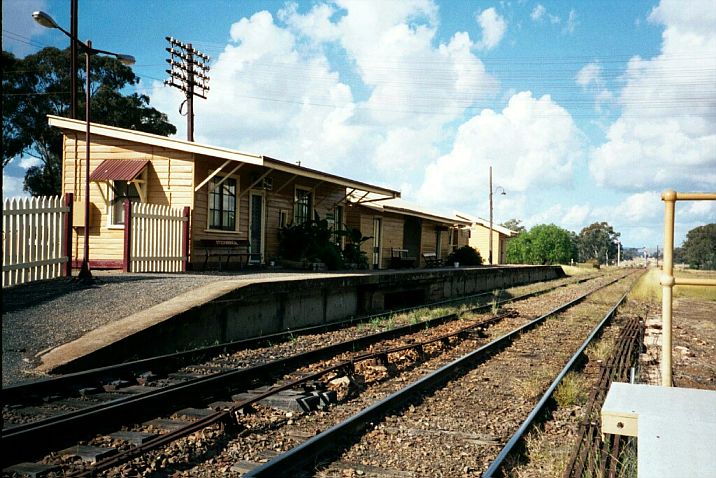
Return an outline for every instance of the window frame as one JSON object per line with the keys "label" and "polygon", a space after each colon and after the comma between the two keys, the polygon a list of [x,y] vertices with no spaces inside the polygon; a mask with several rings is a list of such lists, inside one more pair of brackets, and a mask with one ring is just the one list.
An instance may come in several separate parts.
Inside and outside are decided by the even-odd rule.
{"label": "window frame", "polygon": [[[309,187],[298,185],[297,184],[294,188],[293,214],[292,221],[293,225],[297,225],[302,224],[309,221],[313,219],[313,209],[315,199],[314,196],[314,189]],[[308,193],[308,202],[305,221],[299,222],[298,211],[298,207],[299,203],[298,199],[298,192],[301,191]]]}
{"label": "window frame", "polygon": [[[207,200],[206,211],[206,232],[219,233],[238,233],[240,230],[240,189],[240,176],[236,174],[226,175],[222,175],[219,173],[212,178],[207,184],[207,191],[206,196]],[[227,180],[234,180],[236,185],[234,194],[235,198],[234,213],[234,220],[235,224],[233,229],[223,228],[219,228],[211,225],[212,215],[212,195],[215,191],[211,188],[212,184],[220,181],[225,178],[229,178]],[[215,171],[211,170],[207,172],[210,175]],[[221,184],[220,188],[224,187],[225,182]],[[223,193],[221,203],[223,204]]]}
{"label": "window frame", "polygon": [[116,186],[117,183],[122,184],[122,183],[133,186],[137,194],[130,199],[131,202],[140,203],[145,203],[147,197],[146,184],[147,186],[146,175],[146,167],[138,177],[130,181],[120,180],[107,180],[107,194],[106,198],[107,210],[107,215],[106,225],[107,229],[114,229],[121,230],[125,228],[125,224],[116,222],[117,219],[124,220],[123,206],[120,218],[116,218],[114,204],[117,199],[116,194],[117,189]]}

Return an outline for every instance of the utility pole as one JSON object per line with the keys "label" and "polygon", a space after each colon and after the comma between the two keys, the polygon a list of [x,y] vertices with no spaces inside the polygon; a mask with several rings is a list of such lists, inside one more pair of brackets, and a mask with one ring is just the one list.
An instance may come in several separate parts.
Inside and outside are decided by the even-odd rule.
{"label": "utility pole", "polygon": [[[165,80],[164,84],[178,88],[185,93],[186,97],[185,103],[187,104],[187,140],[194,142],[194,122],[193,97],[198,96],[205,99],[209,89],[208,85],[209,57],[203,53],[193,48],[191,43],[186,44],[171,37],[165,37],[171,46],[165,49],[170,53],[170,58],[166,59],[171,68],[165,71],[170,75],[170,80]],[[183,109],[180,105],[180,114]]]}
{"label": "utility pole", "polygon": [[[70,116],[73,119],[78,119],[77,112],[77,82],[78,70],[77,47],[77,42],[71,39],[70,44],[70,67],[71,71],[70,80],[71,97]],[[70,35],[74,38],[79,38],[78,31],[78,0],[71,0],[70,29]]]}

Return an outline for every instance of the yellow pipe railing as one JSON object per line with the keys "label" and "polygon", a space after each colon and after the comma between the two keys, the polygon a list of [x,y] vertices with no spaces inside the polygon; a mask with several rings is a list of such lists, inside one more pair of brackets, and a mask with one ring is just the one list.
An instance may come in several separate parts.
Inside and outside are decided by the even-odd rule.
{"label": "yellow pipe railing", "polygon": [[670,387],[672,383],[672,327],[673,305],[673,286],[678,285],[697,285],[716,286],[716,280],[710,279],[688,278],[674,278],[673,271],[674,229],[675,213],[675,202],[682,200],[716,200],[716,193],[681,193],[670,190],[666,190],[661,197],[665,204],[663,265],[661,278],[662,292],[662,347],[661,378],[662,386]]}

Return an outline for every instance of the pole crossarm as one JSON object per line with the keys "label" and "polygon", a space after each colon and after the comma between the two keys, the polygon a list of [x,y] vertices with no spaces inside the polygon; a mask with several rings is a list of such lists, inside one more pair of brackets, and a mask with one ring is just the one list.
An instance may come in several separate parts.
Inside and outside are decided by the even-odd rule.
{"label": "pole crossarm", "polygon": [[184,43],[171,37],[165,37],[171,46],[165,49],[171,55],[166,61],[171,66],[166,71],[171,78],[164,81],[165,85],[177,88],[185,94],[187,106],[187,141],[194,141],[194,120],[193,103],[194,95],[206,100],[209,89],[209,77],[207,73],[210,69],[208,63],[211,59],[207,55],[193,48],[191,43]]}

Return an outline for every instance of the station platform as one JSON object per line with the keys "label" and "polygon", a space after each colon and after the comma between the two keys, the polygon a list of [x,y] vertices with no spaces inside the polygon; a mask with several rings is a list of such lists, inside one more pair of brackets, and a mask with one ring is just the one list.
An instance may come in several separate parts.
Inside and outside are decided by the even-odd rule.
{"label": "station platform", "polygon": [[505,266],[395,270],[335,273],[285,273],[229,276],[180,294],[171,299],[89,331],[76,339],[53,348],[40,355],[37,372],[64,373],[168,353],[343,320],[355,316],[461,296],[563,277],[564,273],[560,266]]}

